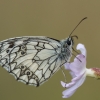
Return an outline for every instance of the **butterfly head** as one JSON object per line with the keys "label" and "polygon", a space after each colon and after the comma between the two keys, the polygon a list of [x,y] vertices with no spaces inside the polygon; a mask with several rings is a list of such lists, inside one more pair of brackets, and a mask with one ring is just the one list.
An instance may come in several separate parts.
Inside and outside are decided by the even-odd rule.
{"label": "butterfly head", "polygon": [[78,36],[74,35],[75,36],[71,36],[67,38],[66,42],[68,46],[73,46],[74,44],[74,38],[77,38],[78,40]]}

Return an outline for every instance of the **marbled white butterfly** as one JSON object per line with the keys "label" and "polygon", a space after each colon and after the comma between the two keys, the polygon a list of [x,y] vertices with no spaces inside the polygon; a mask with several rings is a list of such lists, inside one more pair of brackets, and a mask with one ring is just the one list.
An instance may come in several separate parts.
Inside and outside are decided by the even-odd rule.
{"label": "marbled white butterfly", "polygon": [[[17,80],[20,81],[24,82],[26,84],[31,85],[38,86],[42,84],[50,78],[53,74],[59,70],[62,65],[70,60],[72,53],[72,48],[74,43],[73,38],[73,36],[71,36],[72,32],[67,39],[63,40],[60,41],[52,38],[42,36],[22,37],[11,38],[0,42],[0,65],[4,68],[10,73],[14,75]],[[85,17],[83,20],[86,19]],[[82,23],[82,20],[81,21]]]}

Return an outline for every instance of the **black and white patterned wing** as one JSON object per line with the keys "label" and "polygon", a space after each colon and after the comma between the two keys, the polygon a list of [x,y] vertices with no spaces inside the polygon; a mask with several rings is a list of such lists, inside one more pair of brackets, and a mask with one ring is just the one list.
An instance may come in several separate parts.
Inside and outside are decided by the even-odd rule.
{"label": "black and white patterned wing", "polygon": [[18,81],[21,81],[25,83],[26,84],[37,86],[41,85],[43,83],[49,79],[62,65],[62,63],[66,62],[63,58],[62,60],[60,56],[59,58],[59,54],[61,53],[61,44],[59,40],[57,40],[50,38],[41,36],[39,37],[21,37],[13,38],[6,40],[0,42],[0,65],[6,69],[9,73],[13,74]]}

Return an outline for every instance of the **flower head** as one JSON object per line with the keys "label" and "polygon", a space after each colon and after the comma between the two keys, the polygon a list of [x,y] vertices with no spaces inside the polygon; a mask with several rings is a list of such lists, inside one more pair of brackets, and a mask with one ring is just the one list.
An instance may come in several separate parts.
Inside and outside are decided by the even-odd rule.
{"label": "flower head", "polygon": [[63,93],[63,98],[67,98],[73,95],[74,93],[77,89],[79,87],[83,84],[86,78],[86,76],[92,76],[90,77],[100,78],[100,68],[89,68],[91,69],[86,68],[86,50],[83,44],[78,44],[76,49],[81,51],[81,54],[77,55],[75,59],[74,58],[74,62],[70,63],[67,63],[64,65],[66,70],[69,70],[72,77],[72,79],[70,83],[67,83],[67,84],[61,81],[61,85],[66,88],[68,89],[64,91],[63,91],[62,95]]}

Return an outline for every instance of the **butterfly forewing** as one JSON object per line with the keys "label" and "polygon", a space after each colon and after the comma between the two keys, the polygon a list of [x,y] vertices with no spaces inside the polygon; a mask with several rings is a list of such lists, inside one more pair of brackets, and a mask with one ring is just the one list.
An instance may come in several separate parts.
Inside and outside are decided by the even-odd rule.
{"label": "butterfly forewing", "polygon": [[9,73],[13,74],[18,81],[21,81],[27,84],[31,85],[38,86],[42,84],[50,78],[66,61],[70,58],[71,54],[69,51],[70,55],[66,57],[61,56],[62,51],[61,53],[62,46],[61,41],[46,37],[40,36],[36,36],[38,37],[23,37],[13,38],[6,40],[0,42],[0,65],[6,69]]}

